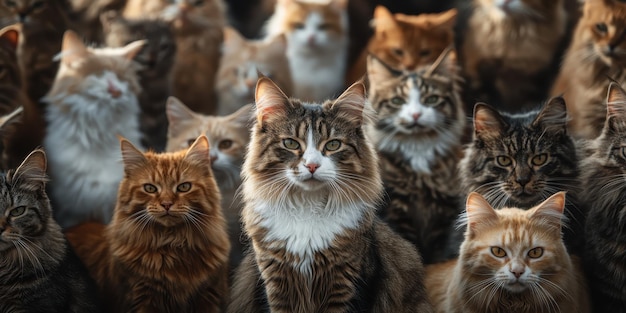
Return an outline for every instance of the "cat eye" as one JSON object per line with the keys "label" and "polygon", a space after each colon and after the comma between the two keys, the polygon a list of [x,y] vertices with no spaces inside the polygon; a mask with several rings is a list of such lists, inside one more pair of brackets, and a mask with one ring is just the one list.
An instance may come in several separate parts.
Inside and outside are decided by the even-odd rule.
{"label": "cat eye", "polygon": [[492,247],[491,248],[490,250],[493,255],[499,258],[502,258],[507,256],[507,254],[505,250],[499,247],[494,247],[496,246]]}
{"label": "cat eye", "polygon": [[401,105],[405,104],[405,100],[401,97],[395,97],[391,99],[391,103],[395,105]]}
{"label": "cat eye", "polygon": [[177,191],[180,192],[188,192],[191,188],[191,183],[187,182],[186,182],[177,186]]}
{"label": "cat eye", "polygon": [[543,255],[544,249],[541,247],[537,247],[528,251],[527,256],[534,259],[541,257]]}
{"label": "cat eye", "polygon": [[419,53],[420,56],[423,57],[429,56],[431,54],[431,50],[421,50]]}
{"label": "cat eye", "polygon": [[540,166],[545,164],[548,159],[548,155],[544,153],[545,154],[540,154],[533,157],[531,160],[532,165],[536,166]]}
{"label": "cat eye", "polygon": [[24,214],[26,210],[26,207],[24,206],[19,206],[21,207],[17,207],[10,211],[9,214],[12,217],[16,217],[20,216]]}
{"label": "cat eye", "polygon": [[325,149],[328,151],[334,151],[338,150],[341,146],[341,142],[338,140],[330,140],[332,141],[328,141],[325,145]]}
{"label": "cat eye", "polygon": [[506,156],[497,156],[496,159],[496,161],[499,166],[506,167],[511,165],[512,164],[512,160],[510,157]]}
{"label": "cat eye", "polygon": [[286,148],[291,150],[295,150],[300,148],[300,144],[295,140],[288,138],[283,140],[283,144]]}
{"label": "cat eye", "polygon": [[330,28],[330,24],[326,23],[324,24],[322,24],[317,27],[319,31],[320,30],[326,30]]}
{"label": "cat eye", "polygon": [[292,26],[293,28],[297,29],[301,30],[299,29],[304,29],[305,27],[306,26],[302,23],[293,23]]}
{"label": "cat eye", "polygon": [[157,187],[151,184],[144,184],[144,188],[145,192],[150,193],[156,193],[157,191]]}
{"label": "cat eye", "polygon": [[428,97],[424,100],[424,104],[430,105],[434,105],[434,104],[438,103],[439,97],[440,96],[434,95]]}
{"label": "cat eye", "polygon": [[404,55],[404,51],[402,49],[398,48],[393,48],[395,49],[392,49],[393,54],[398,55],[396,56],[402,57]]}
{"label": "cat eye", "polygon": [[604,23],[597,23],[595,26],[596,30],[601,33],[606,33],[608,30],[608,28],[606,24]]}
{"label": "cat eye", "polygon": [[221,150],[227,149],[231,147],[233,142],[231,141],[233,140],[222,140],[218,145],[218,149]]}

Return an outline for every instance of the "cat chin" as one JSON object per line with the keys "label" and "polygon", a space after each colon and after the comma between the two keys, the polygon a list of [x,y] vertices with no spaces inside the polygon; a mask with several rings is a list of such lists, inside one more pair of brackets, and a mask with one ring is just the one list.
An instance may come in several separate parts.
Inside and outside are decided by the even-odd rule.
{"label": "cat chin", "polygon": [[514,283],[504,284],[502,288],[510,292],[515,293],[520,293],[525,291],[529,288],[526,285],[520,282],[516,282]]}
{"label": "cat chin", "polygon": [[304,191],[317,191],[322,189],[326,187],[326,183],[317,179],[315,179],[311,178],[311,179],[295,181],[296,185],[302,189]]}

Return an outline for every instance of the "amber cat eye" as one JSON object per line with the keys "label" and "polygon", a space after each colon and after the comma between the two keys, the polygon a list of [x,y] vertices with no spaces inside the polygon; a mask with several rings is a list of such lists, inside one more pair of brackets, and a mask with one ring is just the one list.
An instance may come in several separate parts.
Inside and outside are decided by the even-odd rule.
{"label": "amber cat eye", "polygon": [[544,251],[544,249],[540,247],[536,247],[528,251],[527,255],[531,258],[538,258],[542,256]]}
{"label": "amber cat eye", "polygon": [[331,140],[326,143],[325,148],[328,151],[334,151],[338,150],[341,146],[341,142],[338,140]]}
{"label": "amber cat eye", "polygon": [[493,255],[499,258],[502,258],[507,256],[507,254],[505,250],[499,247],[494,247],[496,246],[492,247],[491,248],[490,250]]}
{"label": "amber cat eye", "polygon": [[191,188],[191,183],[187,182],[186,182],[177,186],[177,191],[180,192],[188,192]]}
{"label": "amber cat eye", "polygon": [[19,206],[21,207],[17,207],[10,211],[9,214],[11,217],[15,217],[20,216],[24,214],[26,210],[26,207],[24,206]]}
{"label": "amber cat eye", "polygon": [[150,193],[156,193],[157,191],[157,187],[151,184],[144,184],[144,188],[145,192]]}
{"label": "amber cat eye", "polygon": [[288,138],[283,140],[283,144],[286,148],[291,150],[295,150],[300,148],[300,144],[295,140]]}
{"label": "amber cat eye", "polygon": [[536,166],[540,166],[545,164],[546,163],[548,159],[548,155],[544,153],[545,154],[540,154],[533,157],[531,160],[532,165]]}
{"label": "amber cat eye", "polygon": [[510,157],[506,156],[497,156],[496,159],[497,164],[504,167],[509,166],[512,164],[512,160]]}

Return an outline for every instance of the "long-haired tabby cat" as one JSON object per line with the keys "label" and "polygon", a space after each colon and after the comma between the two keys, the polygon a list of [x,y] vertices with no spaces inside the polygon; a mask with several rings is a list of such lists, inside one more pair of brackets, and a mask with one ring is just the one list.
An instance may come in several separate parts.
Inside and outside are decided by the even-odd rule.
{"label": "long-haired tabby cat", "polygon": [[236,267],[241,260],[243,249],[241,237],[240,213],[242,205],[237,192],[241,183],[240,174],[246,148],[250,139],[249,128],[249,122],[253,111],[250,104],[244,106],[232,114],[225,116],[209,116],[191,111],[179,100],[173,97],[168,100],[167,107],[167,114],[169,122],[168,139],[166,151],[173,152],[188,148],[198,136],[205,134],[214,148],[211,151],[211,166],[220,190],[222,207],[227,221],[231,244],[231,254],[229,260],[232,268]]}
{"label": "long-haired tabby cat", "polygon": [[425,72],[395,72],[379,60],[371,56],[368,60],[368,77],[371,88],[369,99],[378,116],[377,122],[368,132],[379,153],[382,175],[386,196],[379,214],[392,228],[417,246],[425,263],[431,263],[443,252],[450,226],[457,216],[460,205],[460,180],[457,173],[457,164],[463,155],[461,141],[466,129],[466,118],[463,104],[460,99],[459,76],[453,62],[445,56],[445,51],[436,63]]}
{"label": "long-haired tabby cat", "polygon": [[448,262],[427,267],[426,284],[429,296],[437,312],[456,313],[487,313],[506,312],[525,313],[590,312],[589,298],[582,269],[577,258],[569,256],[562,241],[563,213],[565,205],[565,192],[560,192],[553,195],[540,204],[528,210],[516,208],[504,208],[496,211],[479,193],[471,193],[467,198],[466,217],[467,229],[458,260]]}
{"label": "long-haired tabby cat", "polygon": [[626,312],[626,295],[623,287],[626,283],[626,270],[623,265],[626,258],[626,251],[622,247],[626,246],[626,231],[624,227],[624,216],[626,216],[626,159],[626,92],[616,83],[612,83],[609,88],[609,93],[607,101],[607,118],[600,136],[590,143],[593,153],[581,162],[581,181],[586,183],[582,195],[582,199],[589,209],[585,226],[586,247],[585,260],[593,303],[595,312]]}
{"label": "long-haired tabby cat", "polygon": [[267,30],[269,36],[285,34],[287,39],[287,55],[289,62],[294,91],[294,97],[307,101],[323,101],[337,95],[344,88],[344,77],[347,65],[348,33],[347,0],[332,0],[325,2],[319,2],[295,0],[277,0],[275,11],[268,23]]}
{"label": "long-haired tabby cat", "polygon": [[260,41],[249,41],[244,38],[234,28],[226,27],[224,33],[223,53],[218,74],[219,79],[216,85],[219,101],[216,115],[227,115],[236,111],[244,105],[254,101],[254,88],[258,79],[257,72],[261,72],[266,76],[270,77],[288,94],[292,94],[292,84],[291,73],[286,55],[286,43],[284,35],[280,35]]}
{"label": "long-haired tabby cat", "polygon": [[252,245],[236,274],[228,312],[258,312],[267,310],[275,312],[431,312],[431,306],[427,301],[422,279],[423,269],[419,255],[413,246],[394,233],[376,217],[375,208],[383,192],[374,148],[365,137],[364,127],[372,122],[366,104],[365,89],[362,83],[355,83],[336,99],[319,104],[307,104],[286,96],[269,78],[261,77],[256,88],[256,119],[242,174],[244,178],[242,188],[245,205],[242,218]]}
{"label": "long-haired tabby cat", "polygon": [[3,257],[0,261],[0,312],[44,312],[67,313],[100,312],[101,308],[94,283],[88,273],[67,242],[59,226],[52,217],[52,211],[45,189],[46,181],[46,156],[42,150],[35,150],[26,157],[18,168],[0,173],[0,253]]}
{"label": "long-haired tabby cat", "polygon": [[584,13],[577,26],[570,46],[565,57],[559,76],[552,88],[552,95],[562,95],[567,101],[571,120],[569,124],[573,136],[590,139],[594,139],[600,134],[606,114],[606,106],[604,102],[608,86],[610,82],[609,77],[621,82],[622,86],[626,86],[626,35],[626,3],[614,0],[589,0],[584,2]]}
{"label": "long-haired tabby cat", "polygon": [[175,34],[177,50],[174,66],[172,70],[173,84],[173,95],[180,99],[195,112],[210,114],[215,113],[217,105],[214,87],[220,58],[220,49],[223,39],[222,29],[225,23],[225,6],[222,0],[128,0],[122,15],[128,18],[139,18],[162,19],[171,24]]}
{"label": "long-haired tabby cat", "polygon": [[124,165],[124,178],[119,187],[119,193],[113,221],[107,226],[100,224],[88,223],[69,229],[67,233],[68,238],[98,284],[109,308],[109,312],[197,312],[218,313],[228,299],[228,264],[229,243],[224,219],[221,212],[219,191],[210,167],[209,142],[205,136],[201,136],[187,149],[172,153],[157,154],[152,152],[142,153],[126,140],[120,141]]}
{"label": "long-haired tabby cat", "polygon": [[174,62],[176,51],[176,43],[174,35],[168,24],[162,21],[150,20],[129,20],[122,17],[115,11],[108,11],[101,16],[105,42],[108,47],[122,47],[134,41],[144,39],[148,42],[133,59],[142,66],[138,72],[141,92],[138,96],[139,104],[141,108],[140,126],[143,136],[141,143],[147,148],[151,148],[157,151],[165,150],[167,131],[167,118],[165,112],[165,106],[167,99],[171,94],[172,86],[172,81],[170,73]]}
{"label": "long-haired tabby cat", "polygon": [[110,221],[115,203],[117,188],[123,174],[122,167],[119,162],[120,154],[117,148],[118,136],[124,136],[136,142],[141,138],[138,121],[140,111],[136,95],[140,92],[135,63],[131,61],[144,45],[145,41],[138,41],[121,48],[88,48],[80,41],[75,33],[68,31],[64,37],[60,68],[52,89],[45,99],[48,103],[46,117],[48,126],[44,144],[50,160],[50,175],[54,183],[50,185],[52,198],[55,209],[55,217],[61,226],[66,227],[91,219],[104,222]]}
{"label": "long-haired tabby cat", "polygon": [[347,82],[353,82],[359,79],[366,73],[367,55],[372,54],[393,69],[412,71],[421,66],[432,64],[443,51],[453,43],[453,27],[456,20],[457,10],[453,9],[440,13],[411,16],[399,13],[393,14],[383,6],[376,6],[372,23],[374,27],[374,35],[369,41],[367,46],[357,61],[348,72]]}
{"label": "long-haired tabby cat", "polygon": [[455,43],[459,53],[459,61],[467,81],[465,98],[470,110],[476,100],[492,103],[500,109],[512,113],[524,111],[547,97],[549,87],[557,72],[561,56],[566,46],[568,38],[568,17],[563,0],[472,0],[466,1],[458,8],[460,17],[455,30]]}

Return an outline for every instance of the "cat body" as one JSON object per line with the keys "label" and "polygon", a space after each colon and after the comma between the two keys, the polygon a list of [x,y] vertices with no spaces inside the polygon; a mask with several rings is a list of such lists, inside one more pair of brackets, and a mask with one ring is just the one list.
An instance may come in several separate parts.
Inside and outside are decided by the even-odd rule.
{"label": "cat body", "polygon": [[167,131],[167,117],[165,111],[165,106],[167,99],[171,94],[172,86],[172,79],[170,74],[176,54],[176,44],[174,35],[165,22],[153,20],[126,20],[113,11],[109,11],[102,15],[102,23],[104,30],[105,43],[110,47],[122,47],[136,40],[147,40],[146,44],[134,59],[141,67],[138,72],[139,80],[141,87],[141,92],[138,96],[139,104],[141,108],[140,126],[143,136],[141,143],[144,147],[153,149],[158,152],[165,150]]}
{"label": "cat body", "polygon": [[254,126],[247,156],[244,162],[242,191],[245,205],[242,215],[245,230],[253,245],[240,265],[235,276],[228,312],[431,312],[431,306],[426,300],[421,278],[422,267],[418,252],[375,217],[375,208],[382,192],[375,151],[365,138],[363,127],[369,123],[364,86],[358,83],[349,88],[337,100],[330,100],[321,105],[302,103],[298,100],[290,99],[267,78],[262,77],[257,84],[256,93],[257,122]]}
{"label": "cat body", "polygon": [[229,250],[228,237],[219,202],[220,195],[209,165],[209,146],[207,138],[202,135],[189,149],[173,153],[156,154],[152,152],[142,153],[126,140],[121,142],[125,176],[121,183],[114,219],[109,225],[86,223],[68,230],[68,238],[96,280],[107,303],[109,312],[220,312],[228,298],[228,281],[227,261]]}
{"label": "cat body", "polygon": [[119,162],[120,154],[117,148],[118,136],[125,136],[138,143],[141,138],[138,119],[139,107],[136,95],[140,92],[135,65],[132,60],[145,43],[138,41],[121,48],[110,48],[96,49],[86,48],[73,32],[68,32],[64,38],[64,45],[59,73],[50,92],[46,98],[48,131],[44,141],[44,145],[49,155],[51,177],[55,183],[50,185],[52,201],[56,205],[55,217],[63,228],[92,219],[106,223],[110,221],[115,203],[117,188],[123,174],[122,167]]}
{"label": "cat body", "polygon": [[565,201],[565,192],[560,192],[549,198],[539,205],[529,210],[514,208],[493,209],[486,200],[476,193],[468,195],[466,216],[467,228],[459,259],[427,267],[426,283],[430,299],[438,312],[480,313],[511,312],[521,313],[552,312],[591,312],[587,289],[582,270],[577,258],[569,256],[561,238],[561,222]]}
{"label": "cat body", "polygon": [[559,75],[552,88],[552,95],[563,95],[567,102],[571,118],[569,125],[570,130],[573,135],[580,138],[593,139],[600,135],[606,115],[606,106],[605,99],[610,79],[621,82],[626,82],[626,56],[626,42],[622,34],[626,29],[626,5],[618,1],[608,0],[593,0],[584,2],[584,12],[575,30],[571,44],[565,56]]}
{"label": "cat body", "polygon": [[0,192],[0,201],[2,205],[0,223],[0,251],[3,257],[0,263],[0,312],[53,312],[64,313],[101,312],[95,286],[88,273],[68,244],[59,226],[53,219],[49,201],[45,193],[46,173],[46,158],[43,151],[37,149],[27,156],[23,163],[15,170],[0,174],[2,185]]}
{"label": "cat body", "polygon": [[344,88],[344,77],[347,66],[348,34],[348,19],[346,10],[347,0],[333,0],[326,3],[307,2],[296,0],[282,0],[277,2],[274,14],[268,22],[267,29],[268,36],[285,35],[287,39],[287,55],[293,83],[293,96],[306,101],[322,101],[335,96]]}
{"label": "cat body", "polygon": [[460,99],[459,81],[455,79],[455,73],[448,70],[449,64],[439,64],[428,69],[429,73],[419,72],[394,72],[375,57],[370,57],[368,64],[368,77],[371,88],[369,99],[378,116],[376,124],[368,132],[378,151],[386,197],[379,213],[385,222],[406,239],[417,245],[425,263],[431,263],[442,252],[446,242],[449,229],[456,217],[460,206],[459,190],[460,180],[457,171],[457,164],[462,156],[461,140],[466,129],[466,119],[463,104]]}

